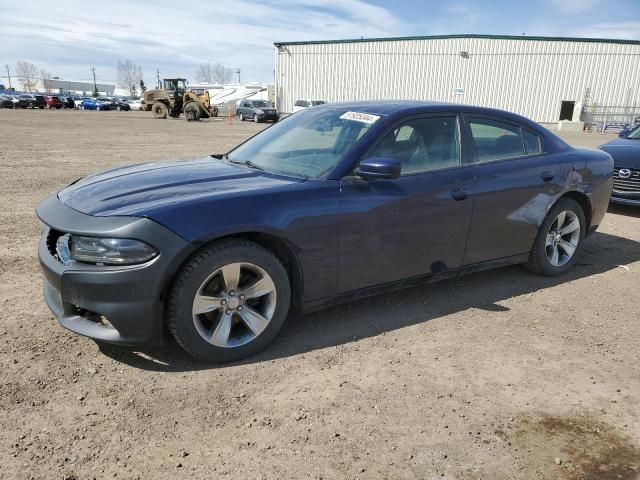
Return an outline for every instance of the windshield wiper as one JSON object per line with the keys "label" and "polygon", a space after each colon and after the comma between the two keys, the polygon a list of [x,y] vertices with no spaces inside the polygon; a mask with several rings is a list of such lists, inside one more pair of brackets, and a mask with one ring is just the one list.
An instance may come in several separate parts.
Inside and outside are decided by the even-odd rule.
{"label": "windshield wiper", "polygon": [[228,159],[228,156],[225,156],[225,158],[228,162],[236,164],[248,166],[250,168],[261,171],[264,171],[264,169],[254,164],[252,161],[248,160],[243,160],[245,161],[239,160],[232,160]]}

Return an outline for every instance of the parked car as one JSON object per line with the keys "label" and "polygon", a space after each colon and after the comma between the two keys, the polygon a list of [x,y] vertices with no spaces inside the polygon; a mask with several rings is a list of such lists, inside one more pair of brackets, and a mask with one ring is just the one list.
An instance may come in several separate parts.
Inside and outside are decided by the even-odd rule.
{"label": "parked car", "polygon": [[622,129],[618,132],[618,136],[622,138],[624,138],[634,129],[639,126],[640,126],[640,117],[636,117],[634,120],[633,124],[628,123],[624,125]]}
{"label": "parked car", "polygon": [[60,97],[56,95],[49,95],[44,98],[49,109],[60,109],[64,107],[64,105]]}
{"label": "parked car", "polygon": [[11,98],[3,95],[0,95],[0,108],[9,108],[11,109],[15,107],[14,103]]}
{"label": "parked car", "polygon": [[640,206],[640,124],[627,133],[624,137],[613,140],[599,147],[602,150],[610,154],[614,160],[614,175],[613,190],[610,201],[613,203]]}
{"label": "parked car", "polygon": [[306,311],[404,286],[504,265],[522,263],[537,274],[555,276],[571,270],[586,237],[597,229],[606,212],[613,181],[613,159],[605,151],[576,149],[533,121],[509,112],[457,104],[389,101],[344,103],[311,108],[289,117],[224,154],[194,160],[141,164],[103,172],[79,180],[39,203],[36,213],[44,226],[39,248],[47,304],[65,328],[101,341],[125,344],[152,344],[162,342],[164,325],[191,356],[212,361],[228,361],[251,355],[264,347],[277,335],[290,311]]}
{"label": "parked car", "polygon": [[74,109],[75,107],[75,102],[73,98],[68,96],[63,96],[59,97],[63,105],[63,108],[68,109]]}
{"label": "parked car", "polygon": [[267,102],[263,100],[243,100],[237,109],[237,115],[241,121],[248,120],[252,120],[257,123],[263,121],[270,120],[274,122],[278,122],[279,115],[276,109]]}
{"label": "parked car", "polygon": [[130,106],[126,103],[120,100],[113,97],[98,97],[98,100],[104,103],[107,107],[107,109],[111,110],[126,111],[130,110]]}
{"label": "parked car", "polygon": [[78,108],[82,110],[100,110],[104,111],[109,110],[109,105],[101,101],[94,98],[84,98],[79,104]]}
{"label": "parked car", "polygon": [[322,105],[328,103],[324,100],[314,99],[299,99],[295,101],[292,113],[294,113],[311,107],[316,106]]}
{"label": "parked car", "polygon": [[22,94],[18,96],[18,103],[15,105],[19,108],[38,108],[43,109],[47,104],[44,96],[40,95],[28,94]]}
{"label": "parked car", "polygon": [[139,111],[137,110],[142,110],[142,106],[140,98],[135,100],[128,100],[127,102],[130,108],[130,110]]}

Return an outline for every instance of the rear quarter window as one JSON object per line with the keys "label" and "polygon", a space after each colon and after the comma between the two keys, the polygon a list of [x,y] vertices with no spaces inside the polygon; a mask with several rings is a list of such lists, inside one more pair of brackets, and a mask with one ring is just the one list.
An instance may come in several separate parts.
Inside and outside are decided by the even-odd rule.
{"label": "rear quarter window", "polygon": [[529,155],[542,154],[542,142],[540,136],[528,130],[524,129],[523,128],[522,132],[525,150],[525,154]]}

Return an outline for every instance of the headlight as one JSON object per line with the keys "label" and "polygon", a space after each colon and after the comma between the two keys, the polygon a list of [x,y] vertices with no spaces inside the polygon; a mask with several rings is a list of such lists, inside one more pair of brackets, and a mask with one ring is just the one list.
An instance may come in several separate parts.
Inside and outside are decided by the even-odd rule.
{"label": "headlight", "polygon": [[259,109],[255,111],[257,112],[256,113],[261,115],[264,114],[264,111],[260,109]]}
{"label": "headlight", "polygon": [[71,235],[69,242],[70,255],[73,260],[90,263],[109,265],[127,265],[145,262],[155,257],[158,253],[156,249],[142,241],[131,239],[109,238],[87,237]]}

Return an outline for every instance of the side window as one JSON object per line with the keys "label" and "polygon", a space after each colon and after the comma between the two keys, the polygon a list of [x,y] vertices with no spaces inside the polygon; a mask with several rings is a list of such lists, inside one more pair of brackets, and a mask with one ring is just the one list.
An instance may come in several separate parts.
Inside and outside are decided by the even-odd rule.
{"label": "side window", "polygon": [[486,119],[472,118],[469,123],[476,152],[476,162],[504,159],[517,157],[525,155],[525,149],[520,127],[507,123]]}
{"label": "side window", "polygon": [[411,140],[410,139],[414,132],[414,128],[410,125],[404,125],[399,128],[395,130],[396,140],[397,141],[395,142]]}
{"label": "side window", "polygon": [[455,116],[447,117],[429,117],[412,119],[405,122],[384,136],[367,155],[367,157],[387,157],[399,159],[402,167],[401,174],[410,174],[460,166],[460,148],[458,122]]}
{"label": "side window", "polygon": [[542,143],[540,137],[536,134],[528,130],[522,129],[525,151],[526,155],[534,155],[542,153]]}
{"label": "side window", "polygon": [[302,107],[304,106],[304,102],[301,100],[297,100],[294,105],[294,106],[298,107]]}

